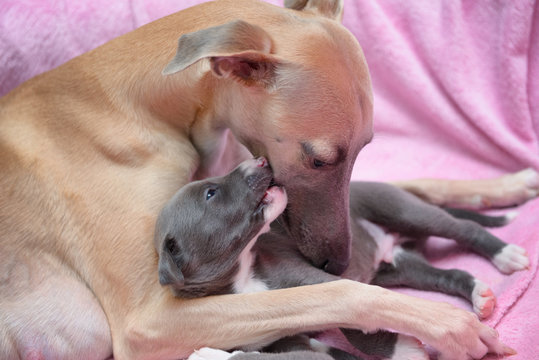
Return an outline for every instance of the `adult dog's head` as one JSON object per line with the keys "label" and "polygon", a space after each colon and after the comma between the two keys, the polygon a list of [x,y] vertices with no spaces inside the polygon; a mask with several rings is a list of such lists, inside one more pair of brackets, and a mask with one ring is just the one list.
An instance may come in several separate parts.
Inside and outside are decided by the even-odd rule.
{"label": "adult dog's head", "polygon": [[200,110],[200,117],[211,117],[214,122],[230,129],[236,138],[254,155],[268,158],[274,173],[274,181],[285,186],[289,197],[289,204],[284,216],[290,232],[304,255],[315,265],[333,273],[341,273],[347,266],[350,254],[349,199],[349,183],[354,162],[359,151],[372,138],[372,100],[370,78],[362,51],[354,36],[340,24],[342,1],[304,1],[286,1],[289,10],[261,3],[231,3],[230,14],[226,15],[231,21],[183,35],[180,39],[177,54],[164,70],[165,75],[188,69],[202,80],[211,91],[211,109],[207,106]]}

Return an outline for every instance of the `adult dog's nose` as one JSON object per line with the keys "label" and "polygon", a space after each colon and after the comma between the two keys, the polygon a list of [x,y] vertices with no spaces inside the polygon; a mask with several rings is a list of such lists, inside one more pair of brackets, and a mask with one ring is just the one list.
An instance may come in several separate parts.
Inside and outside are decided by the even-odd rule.
{"label": "adult dog's nose", "polygon": [[335,260],[327,260],[324,265],[323,263],[322,269],[327,272],[334,275],[341,275],[347,269],[349,265],[349,261],[343,262]]}

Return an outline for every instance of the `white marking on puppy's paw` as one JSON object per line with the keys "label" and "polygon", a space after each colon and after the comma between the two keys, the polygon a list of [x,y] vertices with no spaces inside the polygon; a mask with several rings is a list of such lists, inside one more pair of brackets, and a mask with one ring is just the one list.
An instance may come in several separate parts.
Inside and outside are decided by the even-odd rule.
{"label": "white marking on puppy's paw", "polygon": [[480,319],[483,319],[491,315],[494,309],[496,303],[496,299],[492,291],[489,286],[477,279],[475,279],[475,284],[474,288],[472,292],[472,301],[473,309]]}
{"label": "white marking on puppy's paw", "polygon": [[236,351],[232,353],[225,351],[217,349],[209,348],[210,347],[205,347],[197,350],[189,356],[188,360],[227,360],[239,353],[243,353],[240,351]]}
{"label": "white marking on puppy's paw", "polygon": [[523,270],[529,268],[530,263],[525,249],[517,245],[509,244],[504,247],[501,252],[494,256],[492,260],[493,264],[504,274],[511,274],[514,272]]}
{"label": "white marking on puppy's paw", "polygon": [[506,220],[505,219],[505,224],[508,224],[515,219],[518,215],[519,214],[518,211],[509,211],[511,212],[507,212],[504,216]]}
{"label": "white marking on puppy's paw", "polygon": [[429,356],[425,350],[423,344],[417,339],[413,337],[407,335],[399,334],[395,346],[395,351],[390,359],[395,360],[403,359],[414,360],[428,360]]}

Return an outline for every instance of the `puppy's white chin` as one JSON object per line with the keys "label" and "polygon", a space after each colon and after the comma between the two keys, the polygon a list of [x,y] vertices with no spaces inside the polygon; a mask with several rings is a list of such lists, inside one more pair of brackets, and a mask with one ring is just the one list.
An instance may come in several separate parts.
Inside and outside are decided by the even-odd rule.
{"label": "puppy's white chin", "polygon": [[268,204],[264,210],[264,216],[265,222],[269,224],[274,220],[283,212],[287,205],[287,195],[285,190],[283,187],[273,186],[266,191],[265,199],[263,200]]}

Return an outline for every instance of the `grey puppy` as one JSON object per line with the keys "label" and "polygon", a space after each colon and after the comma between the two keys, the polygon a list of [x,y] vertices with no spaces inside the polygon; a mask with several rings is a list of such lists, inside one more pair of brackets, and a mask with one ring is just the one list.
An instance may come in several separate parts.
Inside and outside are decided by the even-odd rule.
{"label": "grey puppy", "polygon": [[[287,205],[286,191],[278,186],[272,186],[272,172],[264,158],[247,160],[226,176],[193,182],[180,189],[164,207],[157,220],[154,243],[159,256],[159,280],[162,285],[170,286],[176,296],[187,298],[230,293],[244,293],[314,284],[341,279],[312,266],[289,239],[284,226],[285,218],[279,216]],[[413,195],[391,185],[372,182],[352,182],[350,202],[353,240],[351,265],[342,277],[384,286],[406,286],[461,296],[471,302],[476,313],[482,318],[491,314],[495,303],[494,295],[486,285],[465,271],[437,269],[428,264],[420,254],[411,250],[409,245],[422,244],[420,240],[432,235],[450,238],[492,261],[502,272],[509,273],[526,268],[529,264],[524,249],[504,242],[484,230],[482,226],[501,226],[508,222],[512,216],[491,217],[463,210],[443,209],[426,203]],[[301,334],[282,339],[272,344],[255,344],[242,350],[260,349],[266,353],[237,352],[223,356],[214,354],[220,350],[205,349],[192,355],[190,359],[224,358],[243,359],[358,359],[358,357],[334,348],[320,346],[310,338],[312,334]],[[361,353],[385,359],[427,359],[424,350],[416,340],[407,336],[382,330],[368,335],[359,330],[340,329],[346,337]]]}

